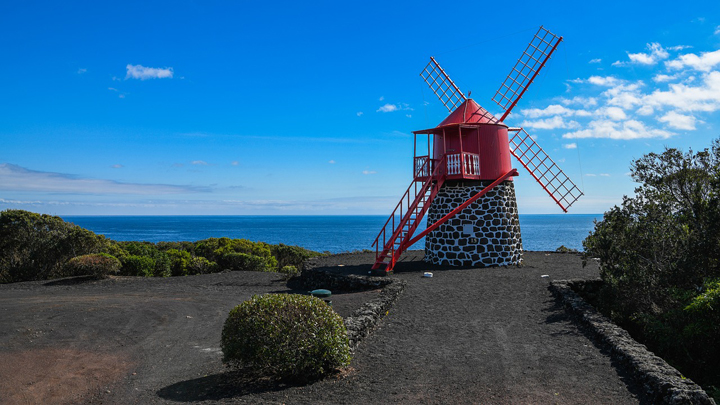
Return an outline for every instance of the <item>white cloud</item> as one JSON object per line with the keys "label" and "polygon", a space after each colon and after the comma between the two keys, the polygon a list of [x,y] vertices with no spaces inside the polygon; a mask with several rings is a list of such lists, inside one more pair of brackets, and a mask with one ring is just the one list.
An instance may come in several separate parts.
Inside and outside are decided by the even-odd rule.
{"label": "white cloud", "polygon": [[233,166],[237,166],[239,165],[239,161],[232,161],[231,164]]}
{"label": "white cloud", "polygon": [[334,164],[337,162],[335,160],[331,160],[327,162],[330,164]]}
{"label": "white cloud", "polygon": [[683,130],[696,130],[695,123],[696,120],[693,116],[680,114],[674,111],[671,111],[659,118],[658,117],[658,121],[668,123],[666,124],[672,128]]}
{"label": "white cloud", "polygon": [[85,68],[79,68],[77,72],[77,74],[83,74],[87,72],[87,69]]}
{"label": "white cloud", "polygon": [[563,148],[568,149],[577,149],[577,143],[571,143],[567,144],[562,144]]}
{"label": "white cloud", "polygon": [[198,165],[207,166],[208,164],[208,163],[202,160],[195,160],[190,162],[192,163],[190,164],[194,165]]}
{"label": "white cloud", "polygon": [[612,76],[603,77],[599,76],[591,76],[586,80],[588,83],[603,86],[614,86],[620,84],[622,81]]}
{"label": "white cloud", "polygon": [[130,78],[143,80],[152,79],[169,78],[173,78],[174,73],[172,67],[166,68],[155,68],[145,67],[141,65],[133,65],[129,64],[126,66],[127,70],[126,79]]}
{"label": "white cloud", "polygon": [[678,78],[678,75],[672,75],[658,74],[653,77],[653,81],[660,83],[674,80]]}
{"label": "white cloud", "polygon": [[120,169],[118,168],[122,168],[125,167],[121,164],[115,164],[111,166],[111,168]]}
{"label": "white cloud", "polygon": [[669,58],[669,53],[658,43],[647,43],[647,49],[651,52],[647,53],[628,53],[628,56],[631,62],[632,63],[648,65],[652,65],[656,64],[660,60]]}
{"label": "white cloud", "polygon": [[686,45],[677,45],[679,46],[674,46],[666,48],[667,49],[674,51],[679,51],[685,49],[692,48],[692,46]]}
{"label": "white cloud", "polygon": [[365,170],[361,173],[365,175],[370,175],[378,173],[375,171]]}
{"label": "white cloud", "polygon": [[644,116],[648,116],[654,114],[654,108],[648,105],[643,105],[637,110],[635,111],[639,114]]}
{"label": "white cloud", "polygon": [[604,177],[610,177],[610,174],[606,173],[600,173],[599,176]]}
{"label": "white cloud", "polygon": [[596,177],[596,174],[588,173],[585,175],[588,177]]}
{"label": "white cloud", "polygon": [[614,121],[625,120],[627,116],[624,111],[620,108],[616,107],[605,107],[598,110],[598,113]]}
{"label": "white cloud", "polygon": [[152,184],[124,183],[112,180],[83,178],[66,174],[49,172],[33,171],[16,165],[4,163],[0,165],[0,190],[15,191],[74,194],[91,194],[95,195],[116,194],[152,195],[161,194],[177,194],[207,192],[211,190],[204,187],[180,186],[174,185]]}
{"label": "white cloud", "polygon": [[560,116],[553,116],[555,117],[533,121],[525,121],[521,123],[521,127],[525,127],[537,129],[572,129],[577,128],[580,126],[577,122],[572,120],[566,121]]}
{"label": "white cloud", "polygon": [[408,104],[404,103],[392,104],[386,103],[386,104],[380,107],[376,112],[382,112],[384,113],[404,110],[405,111],[413,111],[413,107],[412,109]]}
{"label": "white cloud", "polygon": [[664,63],[668,69],[675,69],[677,70],[689,67],[702,72],[708,72],[714,68],[715,66],[720,64],[720,49],[712,52],[704,52],[699,55],[693,54],[687,54],[679,56],[677,59]]}
{"label": "white cloud", "polygon": [[363,115],[364,114],[361,110],[360,112],[358,112],[355,114],[359,117]]}
{"label": "white cloud", "polygon": [[716,35],[720,34],[720,25],[718,26],[717,26],[714,32],[715,36]]}
{"label": "white cloud", "polygon": [[643,98],[642,103],[655,107],[669,106],[685,112],[699,111],[712,112],[720,110],[720,71],[713,71],[703,76],[703,82],[695,86],[690,86],[683,84],[669,84],[669,90],[665,91],[656,90]]}
{"label": "white cloud", "polygon": [[526,117],[531,118],[536,118],[556,115],[565,116],[588,116],[593,115],[589,112],[584,110],[576,110],[567,108],[557,104],[553,104],[543,109],[539,109],[535,108],[521,110],[521,114]]}
{"label": "white cloud", "polygon": [[383,113],[392,112],[398,110],[398,108],[396,105],[392,104],[386,104],[382,106],[375,112],[385,112]]}
{"label": "white cloud", "polygon": [[593,59],[588,62],[588,63],[593,64],[601,63],[602,59],[596,58],[597,59]]}
{"label": "white cloud", "polygon": [[379,99],[379,101],[383,101],[384,100],[384,96],[380,96]]}
{"label": "white cloud", "polygon": [[640,89],[643,84],[641,81],[636,83],[618,85],[609,89],[602,93],[603,96],[607,97],[607,104],[613,106],[618,106],[627,110],[642,103],[642,96]]}
{"label": "white cloud", "polygon": [[118,93],[118,97],[121,98],[125,98],[126,93],[123,92],[115,88],[109,87],[108,86],[108,90]]}
{"label": "white cloud", "polygon": [[646,127],[642,122],[635,120],[629,120],[621,122],[608,120],[596,120],[590,122],[585,129],[564,134],[562,138],[569,139],[598,138],[620,139],[625,140],[647,138],[668,138],[674,134],[668,131]]}
{"label": "white cloud", "polygon": [[593,97],[588,97],[576,96],[571,99],[563,98],[559,99],[562,104],[567,105],[580,105],[586,108],[592,107],[597,105],[597,99]]}

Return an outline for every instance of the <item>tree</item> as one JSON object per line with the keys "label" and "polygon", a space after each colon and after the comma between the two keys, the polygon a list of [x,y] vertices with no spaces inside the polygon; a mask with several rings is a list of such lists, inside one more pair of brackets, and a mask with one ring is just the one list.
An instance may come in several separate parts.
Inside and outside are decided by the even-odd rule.
{"label": "tree", "polygon": [[650,153],[631,163],[632,178],[639,183],[634,197],[624,197],[622,204],[605,213],[602,221],[596,222],[594,231],[583,241],[585,261],[591,257],[600,258],[601,278],[605,281],[599,306],[616,321],[627,328],[651,348],[680,366],[685,365],[688,374],[701,384],[708,381],[720,386],[720,348],[705,343],[720,340],[720,328],[706,327],[717,323],[717,311],[712,309],[717,301],[720,276],[720,140],[715,140],[710,148],[695,153],[691,150],[685,153],[676,149],[667,149],[661,154]]}

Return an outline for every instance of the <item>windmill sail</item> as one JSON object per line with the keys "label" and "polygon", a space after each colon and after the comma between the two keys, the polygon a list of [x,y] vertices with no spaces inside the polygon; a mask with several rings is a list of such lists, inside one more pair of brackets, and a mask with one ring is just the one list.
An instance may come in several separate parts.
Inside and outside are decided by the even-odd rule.
{"label": "windmill sail", "polygon": [[431,89],[450,112],[454,111],[456,108],[466,100],[465,96],[435,60],[432,56],[430,61],[420,74]]}
{"label": "windmill sail", "polygon": [[577,187],[547,154],[532,138],[524,129],[520,128],[508,129],[516,133],[510,139],[510,150],[513,155],[528,171],[558,205],[566,212],[571,205],[583,195],[582,191]]}
{"label": "windmill sail", "polygon": [[543,67],[562,40],[562,37],[558,37],[541,26],[505,80],[495,94],[492,100],[505,111],[499,121],[504,121]]}

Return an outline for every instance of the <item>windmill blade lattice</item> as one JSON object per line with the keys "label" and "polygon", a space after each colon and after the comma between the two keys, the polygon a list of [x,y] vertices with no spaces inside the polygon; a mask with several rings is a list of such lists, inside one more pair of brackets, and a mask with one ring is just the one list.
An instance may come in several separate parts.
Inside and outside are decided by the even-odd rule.
{"label": "windmill blade lattice", "polygon": [[541,26],[505,80],[495,94],[492,99],[497,104],[505,111],[500,120],[503,121],[507,117],[555,50],[562,39]]}
{"label": "windmill blade lattice", "polygon": [[432,56],[430,61],[420,74],[431,89],[450,112],[454,111],[459,105],[466,101],[466,97],[459,89],[435,60]]}
{"label": "windmill blade lattice", "polygon": [[523,128],[509,129],[515,133],[510,140],[510,150],[513,155],[528,171],[559,206],[566,212],[569,207],[583,195],[582,191],[577,187],[537,143],[531,137]]}

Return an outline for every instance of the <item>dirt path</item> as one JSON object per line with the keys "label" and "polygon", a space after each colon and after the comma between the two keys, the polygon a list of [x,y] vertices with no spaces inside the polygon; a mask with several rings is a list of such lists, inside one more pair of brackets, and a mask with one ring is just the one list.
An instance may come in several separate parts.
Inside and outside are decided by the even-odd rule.
{"label": "dirt path", "polygon": [[[28,403],[48,396],[61,402],[148,403],[187,402],[268,403],[630,403],[643,402],[603,352],[580,331],[547,289],[549,279],[597,278],[597,267],[582,268],[578,256],[527,252],[523,268],[443,269],[420,261],[421,253],[411,251],[396,268],[396,276],[409,284],[377,331],[360,344],[347,375],[305,386],[279,386],[266,381],[249,379],[241,373],[229,373],[220,365],[219,336],[222,323],[231,307],[255,293],[288,290],[283,283],[263,273],[209,275],[166,280],[129,279],[70,286],[49,286],[27,283],[13,287],[0,286],[0,365],[39,353],[46,358],[79,358],[70,369],[77,379],[61,379],[64,394],[52,391],[62,367],[23,377],[10,385],[4,379],[18,370],[0,367],[0,402]],[[333,271],[367,273],[373,256],[358,254],[327,257],[317,265]],[[347,315],[377,292],[333,296],[335,309]],[[38,384],[46,389],[30,398],[26,386]],[[422,271],[433,271],[434,278],[421,278]],[[46,350],[77,350],[54,355]]]}

